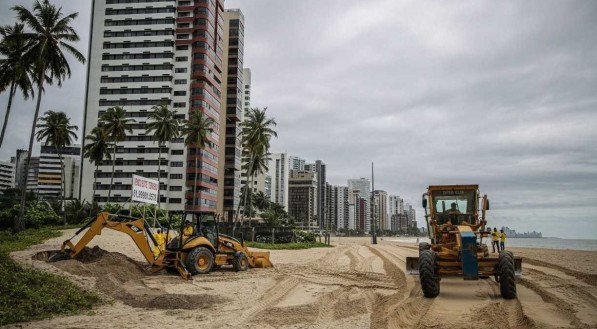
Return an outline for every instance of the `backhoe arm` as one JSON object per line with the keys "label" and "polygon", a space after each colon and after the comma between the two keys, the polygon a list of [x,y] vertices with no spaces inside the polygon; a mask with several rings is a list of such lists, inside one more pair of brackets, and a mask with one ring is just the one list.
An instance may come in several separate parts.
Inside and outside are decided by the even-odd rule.
{"label": "backhoe arm", "polygon": [[[149,264],[153,265],[156,261],[150,245],[147,239],[148,235],[156,247],[158,245],[153,236],[149,227],[145,222],[143,218],[137,219],[131,217],[119,215],[111,215],[106,212],[100,212],[94,220],[92,220],[76,232],[72,238],[65,241],[62,246],[63,253],[67,246],[70,258],[73,258],[84,249],[87,244],[97,235],[100,235],[103,229],[107,228],[122,232],[130,236]],[[76,244],[72,244],[71,240],[88,227],[89,228]],[[109,220],[110,216],[114,217],[117,221]]]}

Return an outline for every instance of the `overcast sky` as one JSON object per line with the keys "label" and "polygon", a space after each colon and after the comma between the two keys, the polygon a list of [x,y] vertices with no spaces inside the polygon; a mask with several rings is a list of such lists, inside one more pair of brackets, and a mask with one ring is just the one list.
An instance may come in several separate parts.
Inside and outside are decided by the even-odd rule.
{"label": "overcast sky", "polygon": [[[252,69],[252,106],[267,107],[278,123],[279,138],[273,142],[273,152],[285,152],[311,160],[321,159],[328,164],[328,181],[345,185],[348,178],[369,177],[371,160],[376,166],[376,187],[401,196],[419,207],[421,195],[428,184],[477,183],[491,199],[490,226],[506,225],[519,231],[538,230],[549,236],[576,238],[594,238],[597,230],[597,2],[593,1],[360,1],[329,1],[231,0],[226,2],[226,8],[241,8],[245,16],[245,65]],[[48,89],[41,110],[65,110],[77,124],[82,125],[86,67],[73,63],[74,75],[61,89]],[[26,147],[35,102],[17,101],[0,159],[8,159],[17,147]],[[76,26],[82,38],[79,46],[86,54],[91,1],[61,0],[65,12],[80,11]],[[2,0],[0,4],[0,22],[11,23],[14,17],[9,8],[16,3],[30,5],[31,1]],[[6,93],[0,95],[0,106],[5,107],[7,98]],[[417,208],[420,225],[423,221],[422,208]]]}

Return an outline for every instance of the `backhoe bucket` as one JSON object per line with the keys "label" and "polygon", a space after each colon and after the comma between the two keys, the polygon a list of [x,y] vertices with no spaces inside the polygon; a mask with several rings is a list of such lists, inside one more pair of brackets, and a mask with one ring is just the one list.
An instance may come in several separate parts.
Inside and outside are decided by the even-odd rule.
{"label": "backhoe bucket", "polygon": [[406,270],[407,274],[412,275],[419,275],[419,257],[407,257],[406,260]]}
{"label": "backhoe bucket", "polygon": [[270,251],[251,251],[247,253],[249,254],[248,255],[250,267],[255,268],[265,268],[274,267],[269,258],[270,256]]}

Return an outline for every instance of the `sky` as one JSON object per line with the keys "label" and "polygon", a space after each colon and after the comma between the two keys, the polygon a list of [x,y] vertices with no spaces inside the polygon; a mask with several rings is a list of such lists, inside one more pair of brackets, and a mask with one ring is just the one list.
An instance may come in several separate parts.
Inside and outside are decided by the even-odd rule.
{"label": "sky", "polygon": [[[477,184],[492,202],[488,216],[489,226],[507,226],[518,231],[540,230],[544,235],[571,238],[596,238],[597,221],[597,1],[454,1],[336,0],[332,1],[228,0],[225,7],[242,9],[245,17],[245,66],[252,69],[252,106],[268,108],[268,113],[276,119],[279,137],[272,142],[272,152],[284,152],[313,161],[321,158],[326,164],[329,183],[345,185],[348,178],[369,177],[371,162],[375,163],[375,187],[401,196],[416,207],[420,227],[424,225],[421,197],[429,184]],[[86,73],[85,66],[71,61],[74,75],[59,88],[49,88],[42,101],[42,111],[63,110],[82,126]],[[19,99],[14,106],[0,159],[8,159],[17,147],[26,148],[35,103]],[[75,11],[81,13],[75,25],[82,39],[77,47],[87,53],[91,1],[55,0],[68,13]],[[17,2],[30,7],[32,0],[2,0],[0,4],[0,21],[7,25],[15,19],[9,8]],[[8,101],[4,92],[0,97],[0,107]]]}

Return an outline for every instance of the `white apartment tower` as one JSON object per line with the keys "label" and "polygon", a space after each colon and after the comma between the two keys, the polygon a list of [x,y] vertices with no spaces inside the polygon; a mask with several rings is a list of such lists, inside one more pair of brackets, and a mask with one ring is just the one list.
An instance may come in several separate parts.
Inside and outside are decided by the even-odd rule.
{"label": "white apartment tower", "polygon": [[[124,202],[130,199],[133,174],[160,180],[162,208],[173,210],[188,209],[202,211],[216,211],[219,155],[219,124],[215,127],[208,147],[201,150],[192,145],[186,148],[181,137],[159,146],[146,132],[147,116],[155,105],[165,104],[178,111],[179,118],[187,118],[190,111],[200,111],[220,123],[221,115],[221,90],[223,59],[223,0],[95,0],[93,5],[83,137],[97,126],[99,117],[110,107],[121,106],[129,117],[136,121],[130,125],[133,131],[124,141],[117,144],[116,163],[111,199],[107,200],[111,173],[111,161],[103,161],[98,169],[86,159],[82,161],[80,198],[90,201],[107,202]],[[192,204],[195,177],[197,175],[196,203]],[[158,174],[158,161],[162,163]],[[160,147],[162,156],[158,159]],[[96,177],[97,185],[93,186]]]}
{"label": "white apartment tower", "polygon": [[4,191],[7,189],[15,187],[15,165],[9,161],[0,161],[0,191]]}

